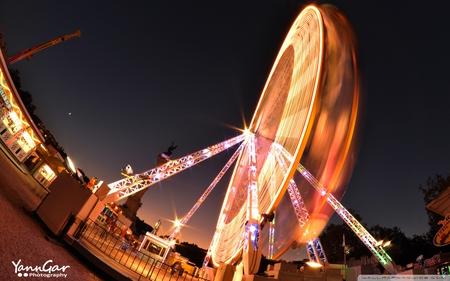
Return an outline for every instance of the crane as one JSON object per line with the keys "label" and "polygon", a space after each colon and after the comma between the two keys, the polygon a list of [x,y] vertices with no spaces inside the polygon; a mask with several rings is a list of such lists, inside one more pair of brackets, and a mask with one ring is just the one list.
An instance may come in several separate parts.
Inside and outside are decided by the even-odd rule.
{"label": "crane", "polygon": [[29,60],[32,58],[33,54],[51,46],[55,45],[59,43],[67,40],[74,37],[81,37],[81,32],[82,31],[78,30],[77,31],[71,34],[65,35],[49,41],[24,50],[10,57],[9,57],[8,61],[10,65],[11,65],[23,59],[23,58],[27,58]]}

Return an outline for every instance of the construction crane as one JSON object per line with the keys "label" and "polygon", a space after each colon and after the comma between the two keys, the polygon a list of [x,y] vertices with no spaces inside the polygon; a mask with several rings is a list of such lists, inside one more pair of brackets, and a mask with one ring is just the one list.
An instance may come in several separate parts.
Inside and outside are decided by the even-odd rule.
{"label": "construction crane", "polygon": [[32,58],[33,54],[49,47],[55,45],[59,43],[67,40],[74,37],[81,37],[81,32],[82,31],[78,30],[77,31],[71,34],[65,35],[49,41],[45,43],[41,44],[38,45],[22,51],[8,58],[9,65],[11,65],[23,59],[23,58],[27,58],[29,60]]}

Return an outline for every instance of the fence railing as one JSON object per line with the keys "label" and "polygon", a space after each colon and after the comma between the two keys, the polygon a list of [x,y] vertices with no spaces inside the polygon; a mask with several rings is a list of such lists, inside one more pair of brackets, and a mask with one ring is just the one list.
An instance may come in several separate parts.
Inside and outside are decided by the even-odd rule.
{"label": "fence railing", "polygon": [[144,278],[161,281],[168,280],[173,280],[188,281],[193,280],[208,281],[195,272],[191,274],[181,269],[172,268],[169,264],[145,253],[138,251],[130,241],[120,236],[120,233],[116,233],[101,225],[91,220],[90,220],[82,226],[80,231],[75,235],[80,243],[85,245],[93,254],[101,254],[110,258],[120,266],[127,268],[137,274],[140,280]]}

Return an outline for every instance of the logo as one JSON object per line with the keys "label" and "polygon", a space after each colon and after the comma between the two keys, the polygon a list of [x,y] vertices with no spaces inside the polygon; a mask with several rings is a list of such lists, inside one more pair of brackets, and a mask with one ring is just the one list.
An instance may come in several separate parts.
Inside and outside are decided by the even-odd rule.
{"label": "logo", "polygon": [[53,264],[53,260],[48,260],[42,265],[33,266],[20,264],[22,263],[21,259],[17,262],[11,261],[14,266],[15,272],[18,277],[42,277],[51,278],[49,277],[61,278],[59,277],[66,278],[68,274],[64,272],[71,267],[67,265],[61,266]]}

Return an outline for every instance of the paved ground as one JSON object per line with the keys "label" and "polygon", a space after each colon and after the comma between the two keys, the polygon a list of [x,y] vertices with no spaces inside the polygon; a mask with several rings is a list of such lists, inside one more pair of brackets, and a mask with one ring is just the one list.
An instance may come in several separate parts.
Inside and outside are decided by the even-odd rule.
{"label": "paved ground", "polygon": [[[83,258],[77,256],[56,239],[48,234],[33,213],[46,194],[46,190],[39,185],[29,174],[25,174],[6,157],[0,149],[0,276],[2,280],[24,280],[24,267],[29,267],[28,274],[35,274],[25,279],[26,280],[105,280],[106,278],[103,274],[93,267],[91,268],[81,260]],[[47,276],[35,277],[39,274],[48,274],[50,269],[55,271],[51,274],[62,274],[50,278]],[[43,269],[39,271],[37,267]]]}

